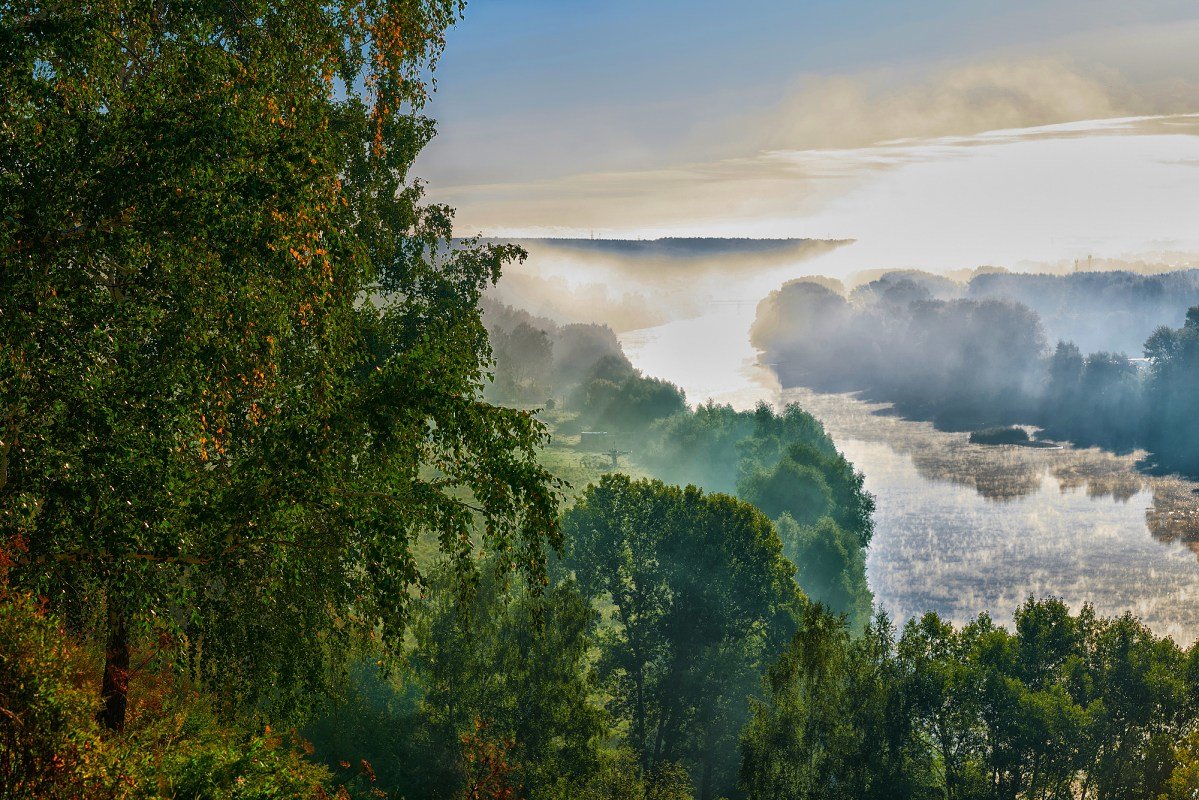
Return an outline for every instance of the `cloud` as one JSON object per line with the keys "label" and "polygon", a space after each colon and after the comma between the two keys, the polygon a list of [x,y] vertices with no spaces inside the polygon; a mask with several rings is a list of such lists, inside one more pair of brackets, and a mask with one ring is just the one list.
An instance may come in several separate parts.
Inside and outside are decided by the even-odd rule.
{"label": "cloud", "polygon": [[724,236],[860,238],[858,222],[846,214],[843,201],[863,187],[914,165],[963,161],[971,149],[1023,141],[1194,132],[1194,119],[1154,120],[1141,116],[1174,107],[1159,95],[1141,95],[1111,69],[1068,59],[1010,55],[1005,59],[953,64],[902,75],[881,72],[803,79],[768,111],[729,119],[724,157],[701,157],[682,146],[662,156],[658,165],[648,169],[595,172],[534,181],[455,186],[432,192],[435,198],[459,208],[457,231],[506,236],[575,235],[626,236]]}
{"label": "cloud", "polygon": [[1128,116],[1144,110],[1115,74],[1093,68],[1090,74],[1069,61],[1047,58],[955,65],[903,83],[890,74],[804,78],[782,102],[752,125],[762,134],[758,144],[765,149],[838,149],[860,147],[894,140],[974,134],[992,130],[1031,127],[1064,122]]}

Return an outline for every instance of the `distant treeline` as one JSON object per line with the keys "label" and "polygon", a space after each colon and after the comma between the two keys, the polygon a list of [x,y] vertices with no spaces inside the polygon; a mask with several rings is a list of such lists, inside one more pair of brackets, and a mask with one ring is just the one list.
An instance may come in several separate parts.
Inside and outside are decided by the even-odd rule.
{"label": "distant treeline", "polygon": [[706,258],[788,254],[800,251],[817,243],[842,243],[846,240],[823,240],[788,238],[769,239],[737,237],[664,237],[655,239],[555,238],[517,239],[516,243],[532,247],[539,245],[588,253],[640,258],[700,259]]}
{"label": "distant treeline", "polygon": [[1068,274],[1016,273],[997,268],[980,267],[966,282],[917,270],[895,270],[878,273],[869,283],[862,284],[847,293],[840,281],[816,277],[802,280],[821,282],[857,303],[869,302],[889,293],[897,285],[909,280],[928,292],[928,299],[999,300],[1023,304],[1038,314],[1051,341],[1072,341],[1084,351],[1136,352],[1162,321],[1180,319],[1187,309],[1199,304],[1199,269],[1186,269],[1152,275],[1122,270],[1077,272]]}
{"label": "distant treeline", "polygon": [[686,409],[683,391],[667,381],[644,376],[630,364],[611,328],[594,324],[558,324],[485,298],[482,304],[494,360],[493,380],[484,387],[485,396],[496,402],[552,408],[561,403],[579,415],[573,428],[643,430],[656,420]]}
{"label": "distant treeline", "polygon": [[1162,322],[1181,320],[1187,309],[1199,304],[1199,270],[1192,269],[1152,275],[1123,271],[1099,272],[1080,272],[1066,275],[990,272],[977,275],[965,287],[965,298],[979,300],[997,299],[1020,303],[1030,308],[1041,318],[1050,339],[1074,342],[1084,352],[1113,351],[1135,352]]}
{"label": "distant treeline", "polygon": [[[1034,424],[1045,428],[1048,436],[1117,449],[1146,448],[1161,468],[1195,474],[1199,465],[1199,309],[1177,313],[1178,329],[1160,325],[1144,343],[1144,358],[1134,361],[1123,353],[1097,352],[1085,355],[1074,343],[1060,341],[1050,350],[1042,320],[1032,308],[1009,300],[945,298],[950,281],[917,273],[888,275],[855,290],[848,298],[821,283],[800,280],[786,285],[761,302],[751,336],[786,385],[801,385],[824,390],[862,390],[872,399],[891,401],[905,415],[933,420],[945,428],[967,429],[996,424]],[[1105,287],[1127,275],[1114,273],[1097,276],[1074,275],[1071,279],[1108,277]],[[971,286],[983,279],[1023,277],[986,275],[977,277]]]}

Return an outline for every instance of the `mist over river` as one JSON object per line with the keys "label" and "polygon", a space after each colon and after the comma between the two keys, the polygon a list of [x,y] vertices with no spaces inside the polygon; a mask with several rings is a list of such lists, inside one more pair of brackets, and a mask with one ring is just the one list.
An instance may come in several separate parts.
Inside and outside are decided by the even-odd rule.
{"label": "mist over river", "polygon": [[1147,477],[1136,469],[1137,454],[1117,456],[1097,449],[997,447],[969,444],[967,434],[936,431],[930,423],[909,421],[887,414],[887,405],[866,403],[851,395],[780,389],[769,368],[758,365],[746,333],[754,309],[723,305],[706,315],[624,334],[621,339],[632,362],[647,373],[680,384],[692,403],[711,399],[745,409],[762,399],[772,403],[796,402],[821,420],[837,445],[866,477],[866,487],[877,497],[876,532],[868,555],[868,578],[878,604],[899,622],[930,609],[959,623],[984,610],[1003,623],[1027,596],[1057,595],[1075,608],[1088,601],[1104,616],[1131,611],[1158,632],[1186,645],[1199,637],[1199,484],[1174,478]]}

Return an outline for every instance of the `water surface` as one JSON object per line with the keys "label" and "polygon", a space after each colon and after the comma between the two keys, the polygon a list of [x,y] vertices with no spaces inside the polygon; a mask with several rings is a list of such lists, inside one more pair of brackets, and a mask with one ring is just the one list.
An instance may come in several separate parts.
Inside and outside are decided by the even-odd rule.
{"label": "water surface", "polygon": [[885,415],[886,407],[863,402],[848,395],[830,395],[799,389],[783,393],[821,419],[840,449],[866,475],[866,487],[877,497],[876,534],[868,556],[868,577],[877,601],[898,621],[931,609],[959,623],[984,610],[1003,622],[1027,596],[1055,595],[1076,608],[1088,601],[1104,616],[1131,611],[1157,632],[1187,644],[1199,637],[1199,571],[1195,484],[1175,478],[1148,477],[1135,470],[1136,455],[1119,456],[1091,448],[1041,449],[970,444],[966,434],[940,432],[930,425]]}

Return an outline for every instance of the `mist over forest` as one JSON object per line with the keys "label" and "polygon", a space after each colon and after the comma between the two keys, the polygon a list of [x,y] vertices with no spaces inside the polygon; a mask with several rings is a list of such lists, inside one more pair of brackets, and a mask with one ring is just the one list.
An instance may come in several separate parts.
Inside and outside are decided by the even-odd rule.
{"label": "mist over forest", "polygon": [[[822,283],[799,279],[774,292],[759,305],[750,337],[785,384],[841,391],[863,391],[867,397],[893,402],[899,412],[952,429],[976,429],[996,425],[1034,425],[1044,429],[1044,436],[1121,450],[1146,449],[1157,468],[1194,474],[1197,470],[1196,377],[1199,312],[1195,307],[1199,274],[1193,271],[1146,276],[1115,272],[1064,275],[981,274],[964,286],[939,276],[910,271],[887,274],[844,295]],[[1108,346],[1125,346],[1132,337],[1146,337],[1135,349],[1086,351],[1067,335]]]}
{"label": "mist over forest", "polygon": [[[683,317],[700,315],[710,309],[712,303],[728,300],[728,281],[733,275],[755,287],[762,276],[780,274],[849,244],[848,240],[679,237],[636,239],[614,238],[515,238],[530,256],[524,263],[514,264],[488,293],[491,298],[561,323],[583,322],[605,324],[620,332],[655,326]],[[743,298],[759,299],[755,289],[747,288]]]}

